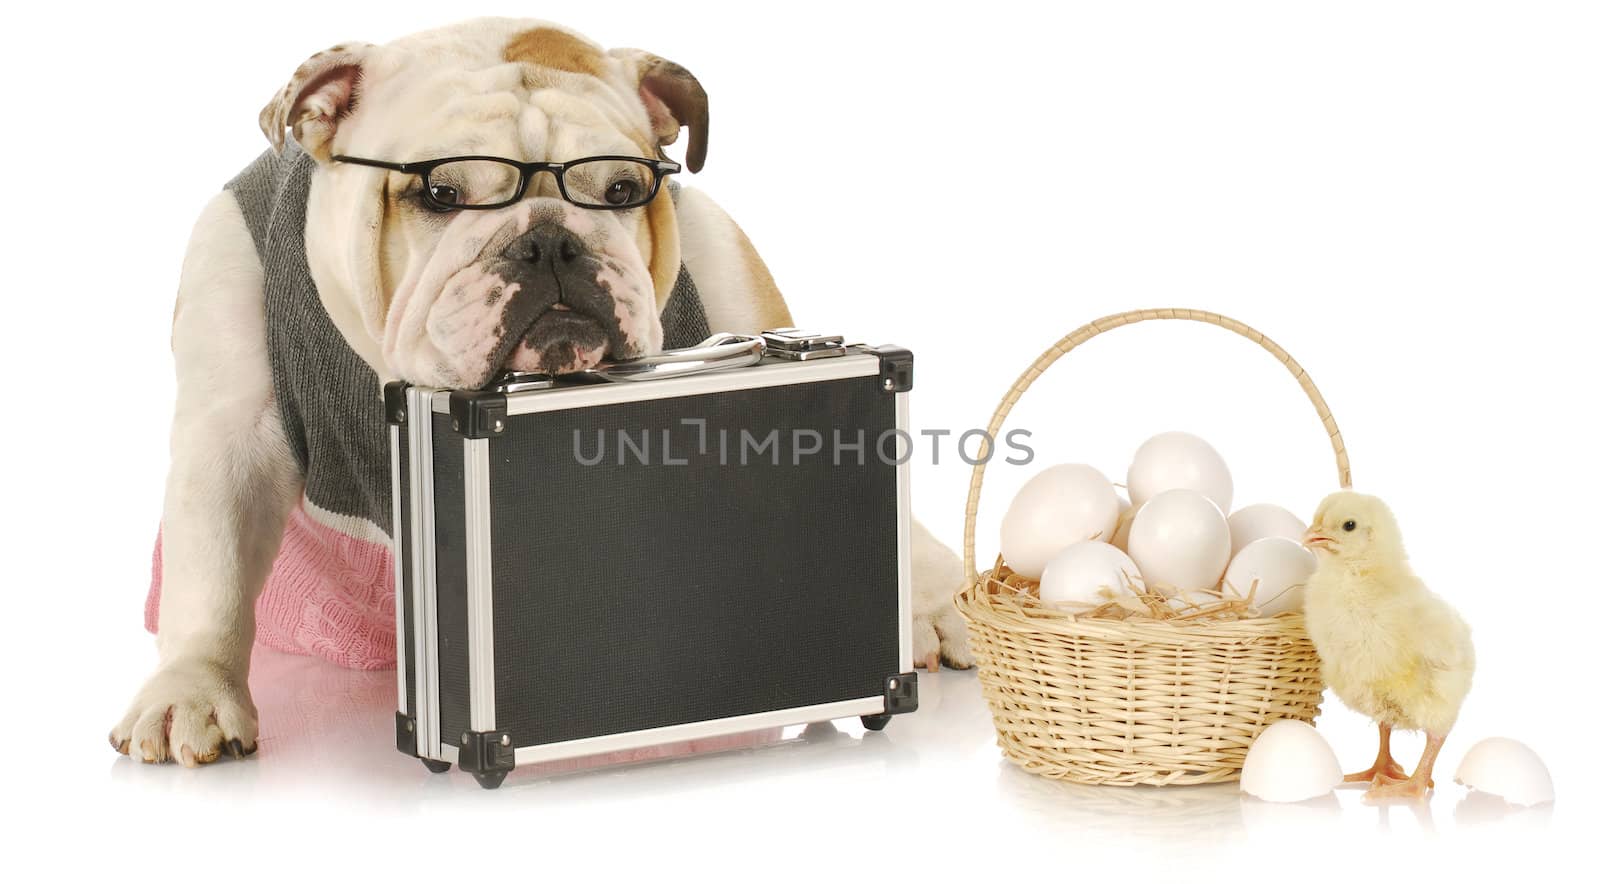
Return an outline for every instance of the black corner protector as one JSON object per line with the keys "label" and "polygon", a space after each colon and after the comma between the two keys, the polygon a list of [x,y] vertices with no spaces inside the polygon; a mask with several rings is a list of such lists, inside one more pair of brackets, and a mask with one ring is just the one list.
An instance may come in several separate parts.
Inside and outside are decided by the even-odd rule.
{"label": "black corner protector", "polygon": [[498,731],[483,732],[469,731],[462,734],[457,766],[464,771],[476,774],[487,774],[511,771],[515,766],[515,749],[509,733]]}
{"label": "black corner protector", "polygon": [[918,707],[918,688],[917,675],[915,671],[887,677],[884,684],[884,714],[893,715],[914,712]]}
{"label": "black corner protector", "polygon": [[507,425],[506,397],[504,393],[476,391],[454,391],[449,396],[452,430],[467,438],[480,439],[503,435]]}
{"label": "black corner protector", "polygon": [[913,386],[913,355],[911,351],[901,347],[890,345],[871,347],[871,351],[880,358],[880,390],[889,393],[909,392]]}
{"label": "black corner protector", "polygon": [[402,754],[414,757],[418,757],[416,726],[415,719],[401,712],[396,712],[395,718],[396,730],[396,747]]}
{"label": "black corner protector", "polygon": [[386,423],[392,425],[403,425],[406,420],[406,392],[410,385],[403,381],[392,381],[384,385],[384,394],[383,398]]}

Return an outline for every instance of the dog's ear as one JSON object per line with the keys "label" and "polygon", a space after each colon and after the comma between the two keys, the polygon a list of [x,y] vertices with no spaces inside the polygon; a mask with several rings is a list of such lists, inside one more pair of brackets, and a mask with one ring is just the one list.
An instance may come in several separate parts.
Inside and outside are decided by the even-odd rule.
{"label": "dog's ear", "polygon": [[661,144],[671,144],[676,140],[680,127],[689,128],[689,145],[685,163],[690,172],[698,172],[703,166],[706,154],[709,124],[708,98],[700,83],[688,70],[671,61],[638,49],[615,49],[610,54],[621,61],[633,76],[641,99],[648,113],[653,132]]}
{"label": "dog's ear", "polygon": [[322,161],[329,159],[331,141],[339,122],[353,111],[357,100],[363,65],[367,55],[374,47],[365,43],[344,43],[313,55],[296,70],[286,85],[262,110],[259,117],[260,127],[275,150],[281,152],[285,143],[285,128],[291,128],[295,139],[306,152]]}

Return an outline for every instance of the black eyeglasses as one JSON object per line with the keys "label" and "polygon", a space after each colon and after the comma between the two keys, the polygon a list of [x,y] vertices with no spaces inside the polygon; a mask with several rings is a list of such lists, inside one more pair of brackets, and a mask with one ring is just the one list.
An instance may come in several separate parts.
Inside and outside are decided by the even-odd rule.
{"label": "black eyeglasses", "polygon": [[492,156],[463,156],[408,163],[397,163],[340,155],[332,157],[335,161],[381,168],[420,176],[422,183],[421,197],[426,206],[436,211],[499,209],[522,200],[532,176],[544,170],[554,175],[562,198],[575,205],[589,209],[622,210],[646,205],[655,197],[665,176],[681,171],[680,164],[667,160],[622,156],[593,156],[562,163],[517,161]]}

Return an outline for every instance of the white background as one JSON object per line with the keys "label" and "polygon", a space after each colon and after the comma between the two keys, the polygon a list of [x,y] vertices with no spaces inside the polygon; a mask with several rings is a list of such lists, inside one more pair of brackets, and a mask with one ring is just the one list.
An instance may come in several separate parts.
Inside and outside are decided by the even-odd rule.
{"label": "white background", "polygon": [[[9,12],[5,53],[5,318],[7,617],[0,724],[7,863],[57,871],[99,868],[101,880],[246,878],[437,870],[482,880],[612,873],[700,878],[1001,876],[1020,863],[1056,878],[1354,877],[1399,867],[1413,874],[1517,874],[1579,857],[1594,822],[1593,645],[1597,474],[1593,428],[1600,228],[1600,28],[1591,6],[1553,3],[903,4],[353,3],[42,5]],[[543,15],[613,46],[642,46],[690,67],[709,90],[715,111],[708,167],[697,179],[755,239],[802,323],[916,349],[915,422],[922,427],[981,427],[1016,373],[1057,337],[1097,316],[1142,306],[1187,305],[1236,316],[1275,337],[1313,373],[1346,433],[1358,487],[1387,497],[1401,518],[1417,570],[1474,624],[1480,675],[1442,760],[1430,813],[1368,808],[1346,791],[1332,809],[1242,807],[1233,788],[1128,792],[1065,787],[1025,775],[1000,760],[971,673],[926,679],[923,711],[866,740],[854,721],[781,747],[560,779],[518,776],[485,795],[463,777],[433,779],[389,748],[391,675],[345,673],[305,659],[269,658],[255,673],[265,738],[259,758],[198,771],[141,766],[112,754],[104,737],[155,658],[140,615],[160,503],[172,382],[166,338],[183,245],[204,200],[264,147],[255,113],[306,55],[345,39],[380,41],[471,13]],[[1268,355],[1215,328],[1169,322],[1119,330],[1066,357],[1013,413],[1047,461],[1088,461],[1115,475],[1146,435],[1179,427],[1208,437],[1232,463],[1242,503],[1272,499],[1307,515],[1335,480],[1328,444],[1294,383]],[[1496,820],[1449,780],[1468,744],[1494,734],[1518,736],[1544,754],[1561,795],[1554,810]],[[924,448],[915,469],[915,508],[941,537],[958,542],[968,473],[947,452],[936,467]],[[1370,725],[1330,700],[1322,725],[1348,769],[1370,761]],[[980,559],[992,561],[999,510],[1030,469],[995,468],[980,530]]]}

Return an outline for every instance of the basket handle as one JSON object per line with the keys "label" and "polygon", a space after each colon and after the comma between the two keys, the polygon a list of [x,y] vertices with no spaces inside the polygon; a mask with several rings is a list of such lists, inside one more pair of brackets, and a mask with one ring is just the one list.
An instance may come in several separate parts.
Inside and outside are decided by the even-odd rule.
{"label": "basket handle", "polygon": [[1040,375],[1062,356],[1089,340],[1114,328],[1152,320],[1183,320],[1208,323],[1231,331],[1256,343],[1276,357],[1293,375],[1314,406],[1333,445],[1341,488],[1351,488],[1350,466],[1341,433],[1319,390],[1305,371],[1283,348],[1256,330],[1236,320],[1218,314],[1182,308],[1137,310],[1111,315],[1086,324],[1062,338],[1037,358],[1013,384],[996,409],[987,427],[987,436],[981,445],[968,490],[963,541],[964,545],[965,588],[976,585],[978,574],[975,558],[975,534],[977,511],[987,462],[992,444],[1009,413],[1022,395]]}

